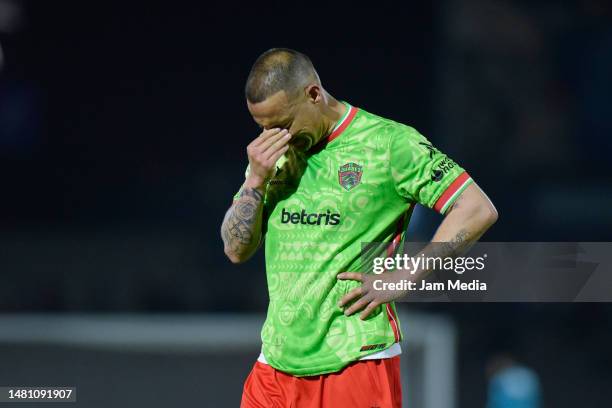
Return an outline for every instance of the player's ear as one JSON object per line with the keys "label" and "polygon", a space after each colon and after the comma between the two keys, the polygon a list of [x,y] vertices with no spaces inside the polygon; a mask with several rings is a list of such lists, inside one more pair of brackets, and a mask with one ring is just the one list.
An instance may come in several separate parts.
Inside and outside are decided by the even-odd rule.
{"label": "player's ear", "polygon": [[308,100],[312,103],[319,103],[322,99],[322,91],[320,86],[316,84],[310,84],[312,85],[308,85],[305,89],[306,96]]}

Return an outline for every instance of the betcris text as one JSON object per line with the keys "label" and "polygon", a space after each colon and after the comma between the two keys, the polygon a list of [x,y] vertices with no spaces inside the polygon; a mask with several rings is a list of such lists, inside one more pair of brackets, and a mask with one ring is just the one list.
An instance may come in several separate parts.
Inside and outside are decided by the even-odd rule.
{"label": "betcris text", "polygon": [[327,225],[334,226],[339,224],[341,217],[339,213],[332,213],[329,209],[324,213],[308,213],[303,209],[299,212],[292,212],[284,208],[283,207],[281,214],[281,223],[287,224],[320,225]]}

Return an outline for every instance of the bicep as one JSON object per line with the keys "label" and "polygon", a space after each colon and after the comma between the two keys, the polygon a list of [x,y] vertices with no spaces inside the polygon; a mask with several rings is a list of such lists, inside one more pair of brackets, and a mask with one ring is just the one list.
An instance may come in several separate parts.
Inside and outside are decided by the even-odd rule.
{"label": "bicep", "polygon": [[457,198],[450,208],[448,214],[450,213],[463,210],[468,211],[483,211],[498,214],[492,202],[483,190],[474,182],[465,188],[465,189]]}

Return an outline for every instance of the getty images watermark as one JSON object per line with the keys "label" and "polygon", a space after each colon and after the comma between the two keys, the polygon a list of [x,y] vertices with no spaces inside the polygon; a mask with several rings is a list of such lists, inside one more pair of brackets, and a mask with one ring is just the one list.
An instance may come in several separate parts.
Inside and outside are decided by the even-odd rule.
{"label": "getty images watermark", "polygon": [[[364,242],[358,267],[360,272],[373,275],[368,280],[374,290],[400,291],[410,293],[397,301],[405,302],[608,302],[612,302],[612,242],[478,242],[459,257],[444,257],[448,248],[446,243],[416,242],[404,241],[396,247],[383,242]],[[423,279],[419,271],[424,271]],[[381,274],[389,270],[390,274]]]}
{"label": "getty images watermark", "polygon": [[[373,259],[373,266],[372,270],[374,274],[381,274],[386,271],[399,270],[406,271],[414,276],[417,272],[424,271],[453,272],[458,275],[462,275],[467,271],[481,271],[485,269],[485,262],[488,256],[486,253],[481,256],[444,257],[421,254],[416,256],[411,256],[407,254],[399,254],[388,257],[377,257]],[[487,291],[487,284],[475,278],[469,281],[457,279],[450,279],[434,281],[429,281],[425,278],[418,281],[407,279],[391,282],[375,279],[373,285],[374,290],[388,291]]]}

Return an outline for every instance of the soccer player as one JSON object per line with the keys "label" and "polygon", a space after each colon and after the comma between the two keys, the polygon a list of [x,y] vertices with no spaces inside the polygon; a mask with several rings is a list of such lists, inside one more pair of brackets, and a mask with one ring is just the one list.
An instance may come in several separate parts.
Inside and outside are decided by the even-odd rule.
{"label": "soccer player", "polygon": [[[262,351],[243,387],[242,408],[267,407],[401,407],[399,362],[401,331],[393,301],[407,294],[399,291],[377,291],[372,288],[372,277],[389,280],[407,271],[396,270],[377,275],[358,272],[368,270],[360,255],[362,242],[400,243],[415,204],[419,203],[446,216],[431,240],[445,243],[436,256],[454,256],[472,245],[498,218],[491,202],[462,168],[441,152],[413,128],[375,115],[334,98],[325,90],[308,56],[289,49],[272,49],[261,55],[255,62],[248,77],[245,90],[248,110],[263,132],[247,146],[248,165],[245,179],[223,221],[221,231],[226,255],[234,263],[245,262],[265,241],[265,259],[269,298],[268,314],[262,332]],[[419,278],[429,271],[419,271],[414,277]]]}

